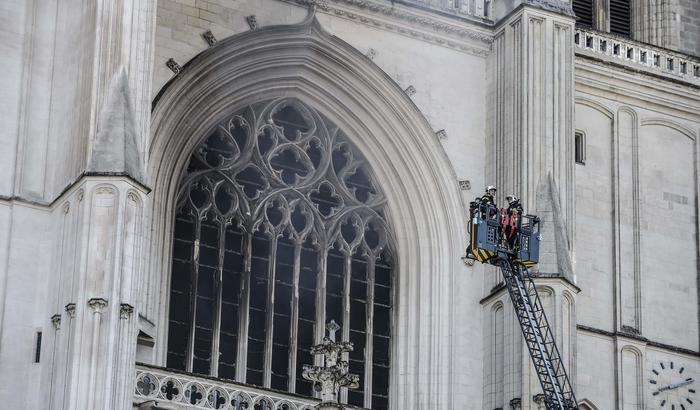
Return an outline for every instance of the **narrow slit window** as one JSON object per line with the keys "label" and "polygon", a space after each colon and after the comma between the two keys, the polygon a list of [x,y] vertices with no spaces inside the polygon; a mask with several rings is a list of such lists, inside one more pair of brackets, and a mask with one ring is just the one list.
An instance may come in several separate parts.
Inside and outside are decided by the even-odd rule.
{"label": "narrow slit window", "polygon": [[575,132],[575,163],[582,165],[585,165],[586,155],[585,136],[586,135],[580,132]]}
{"label": "narrow slit window", "polygon": [[42,333],[43,332],[40,331],[36,332],[35,342],[35,346],[34,363],[39,363],[40,361],[41,356],[42,338]]}

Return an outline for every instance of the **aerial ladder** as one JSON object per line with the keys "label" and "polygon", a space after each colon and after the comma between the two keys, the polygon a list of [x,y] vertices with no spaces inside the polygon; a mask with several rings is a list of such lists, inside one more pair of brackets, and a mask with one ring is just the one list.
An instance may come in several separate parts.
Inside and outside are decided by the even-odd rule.
{"label": "aerial ladder", "polygon": [[578,409],[577,403],[574,393],[536,288],[528,269],[539,261],[540,221],[538,217],[533,215],[523,215],[522,210],[519,206],[506,209],[498,209],[490,196],[490,200],[478,200],[470,204],[469,243],[467,250],[467,257],[483,263],[500,267],[506,288],[508,292],[537,375],[544,394],[544,400],[547,410],[565,410]]}

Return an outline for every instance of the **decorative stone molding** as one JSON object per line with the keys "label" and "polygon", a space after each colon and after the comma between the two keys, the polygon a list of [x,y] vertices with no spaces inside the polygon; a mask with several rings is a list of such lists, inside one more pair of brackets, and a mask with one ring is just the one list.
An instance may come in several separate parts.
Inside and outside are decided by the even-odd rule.
{"label": "decorative stone molding", "polygon": [[202,36],[207,43],[209,47],[211,47],[215,45],[217,41],[211,30],[206,30],[206,31],[202,33]]}
{"label": "decorative stone molding", "polygon": [[691,56],[631,40],[606,33],[577,28],[574,35],[575,51],[578,56],[584,56],[599,59],[608,63],[619,65],[633,70],[697,85],[700,85],[700,60]]}
{"label": "decorative stone molding", "polygon": [[471,190],[471,184],[470,180],[459,180],[458,182],[460,190],[465,191]]}
{"label": "decorative stone molding", "polygon": [[120,306],[120,319],[128,319],[132,314],[134,310],[134,307],[129,304],[123,302]]}
{"label": "decorative stone molding", "polygon": [[377,51],[373,48],[369,48],[367,52],[366,51],[366,55],[369,59],[373,60],[376,57]]}
{"label": "decorative stone molding", "polygon": [[55,330],[59,330],[60,329],[61,321],[61,314],[54,314],[50,319]]}
{"label": "decorative stone molding", "polygon": [[70,303],[65,306],[65,310],[68,315],[71,319],[75,317],[76,305],[75,303]]}
{"label": "decorative stone molding", "polygon": [[447,139],[447,134],[445,129],[441,129],[436,132],[436,137],[437,135],[438,139],[443,140]]}
{"label": "decorative stone molding", "polygon": [[77,198],[79,202],[83,200],[84,196],[84,190],[82,189],[80,189],[77,194]]}
{"label": "decorative stone molding", "polygon": [[413,85],[409,85],[404,91],[408,97],[413,97],[411,96],[415,95],[416,91],[415,87]]}
{"label": "decorative stone molding", "polygon": [[93,313],[100,314],[102,314],[104,310],[108,303],[107,300],[100,298],[91,298],[87,303],[89,307],[93,310]]}
{"label": "decorative stone molding", "polygon": [[70,211],[70,203],[71,202],[67,201],[63,204],[63,213],[66,214]]}
{"label": "decorative stone molding", "polygon": [[171,372],[159,369],[154,369],[141,365],[136,368],[136,376],[134,380],[134,402],[143,402],[149,400],[156,400],[165,404],[171,403],[179,408],[198,409],[226,408],[239,409],[275,409],[298,410],[312,410],[319,401],[314,399],[308,399],[297,396],[284,396],[275,392],[244,385]]}
{"label": "decorative stone molding", "polygon": [[246,21],[252,31],[258,28],[258,24],[257,22],[256,15],[250,15],[245,17]]}
{"label": "decorative stone molding", "polygon": [[[364,0],[333,0],[329,2],[320,0],[284,0],[293,3],[303,5],[313,5],[323,12],[371,26],[380,28],[413,38],[419,39],[474,55],[486,57],[491,53],[489,46],[493,40],[491,33],[487,29],[481,30],[434,15],[394,4],[390,5]],[[461,17],[472,18],[476,22],[482,22],[487,21],[479,17],[465,15]]]}
{"label": "decorative stone molding", "polygon": [[171,58],[166,61],[166,66],[176,75],[177,75],[181,72],[182,68],[173,58]]}

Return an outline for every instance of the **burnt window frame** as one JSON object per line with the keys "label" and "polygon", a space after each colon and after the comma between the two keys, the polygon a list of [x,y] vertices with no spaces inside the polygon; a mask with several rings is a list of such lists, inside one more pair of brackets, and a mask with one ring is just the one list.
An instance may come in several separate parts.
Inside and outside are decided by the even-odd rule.
{"label": "burnt window frame", "polygon": [[[356,341],[356,351],[347,355],[351,373],[360,373],[360,394],[341,390],[341,402],[379,409],[388,407],[394,331],[396,265],[393,234],[384,215],[386,201],[366,161],[345,134],[314,109],[293,98],[282,98],[251,105],[217,125],[193,151],[179,186],[174,223],[168,324],[167,367],[312,396],[310,383],[304,393],[296,388],[301,385],[301,365],[315,362],[307,347],[297,343],[301,319],[312,328],[314,345],[323,339],[325,323],[332,319],[341,324],[341,338]],[[310,326],[308,310],[302,314],[298,296],[292,296],[289,314],[280,313],[279,293],[297,295],[311,285],[302,286],[304,271],[315,272],[314,321]],[[225,304],[235,307],[235,349],[233,362],[224,362],[234,370],[222,377],[222,341]],[[337,262],[330,262],[331,251],[341,255],[340,318],[329,317],[326,284],[331,269],[338,269]],[[280,159],[287,154],[283,146],[304,146],[297,152],[309,167],[306,174],[296,164],[287,166]],[[187,327],[187,338],[180,364],[171,350],[177,339],[171,329]],[[238,280],[236,303],[225,301],[227,273]],[[290,322],[288,334],[279,339],[275,333],[279,320]],[[287,108],[296,111],[298,119],[287,121],[276,115]],[[223,188],[228,182],[230,191],[226,195],[237,200],[218,201]],[[302,260],[305,252],[316,255],[315,268]],[[293,215],[306,215],[305,223],[295,223]],[[289,350],[285,366],[281,366],[280,354]],[[199,311],[212,312],[200,323]],[[229,234],[240,239],[229,247]],[[387,353],[377,356],[375,344]],[[352,314],[362,309],[363,321]],[[354,239],[346,226],[355,226]],[[384,320],[374,322],[375,312]],[[375,374],[387,376],[376,381]],[[255,355],[252,345],[261,350]]]}

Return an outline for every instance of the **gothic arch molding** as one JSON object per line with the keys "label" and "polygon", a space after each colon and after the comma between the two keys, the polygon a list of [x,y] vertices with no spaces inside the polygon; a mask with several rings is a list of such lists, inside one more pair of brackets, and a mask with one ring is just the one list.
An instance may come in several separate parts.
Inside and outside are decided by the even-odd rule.
{"label": "gothic arch molding", "polygon": [[[466,234],[462,218],[463,211],[454,173],[442,148],[429,125],[416,106],[390,78],[367,58],[345,42],[324,32],[315,18],[311,16],[299,25],[269,27],[240,34],[221,41],[189,62],[178,76],[160,93],[152,114],[152,138],[148,155],[150,183],[153,189],[150,200],[150,258],[142,293],[142,314],[155,323],[157,337],[156,364],[164,363],[169,262],[176,189],[190,152],[213,125],[242,107],[254,102],[281,96],[293,97],[315,108],[347,133],[372,166],[377,180],[387,196],[387,218],[394,228],[398,257],[397,306],[394,351],[396,360],[391,377],[392,408],[419,408],[425,405],[451,408],[453,364],[451,359],[452,343],[454,274],[465,269],[460,259],[462,242]],[[461,326],[479,327],[478,319],[460,318]],[[473,340],[459,342],[480,345],[475,336]]]}

